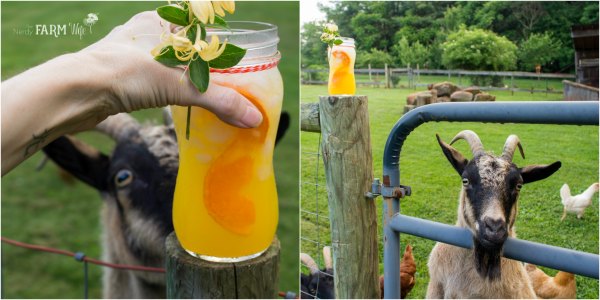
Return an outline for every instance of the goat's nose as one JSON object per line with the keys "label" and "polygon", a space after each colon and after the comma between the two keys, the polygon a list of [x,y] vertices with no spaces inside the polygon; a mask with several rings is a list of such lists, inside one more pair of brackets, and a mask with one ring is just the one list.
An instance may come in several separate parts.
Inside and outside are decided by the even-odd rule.
{"label": "goat's nose", "polygon": [[484,221],[486,231],[496,234],[503,234],[505,231],[505,223],[503,220],[499,219],[485,218]]}

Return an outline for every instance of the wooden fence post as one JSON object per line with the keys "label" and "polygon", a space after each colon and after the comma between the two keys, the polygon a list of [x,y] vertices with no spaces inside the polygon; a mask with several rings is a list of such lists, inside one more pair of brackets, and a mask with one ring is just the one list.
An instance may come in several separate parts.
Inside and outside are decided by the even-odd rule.
{"label": "wooden fence post", "polygon": [[166,244],[166,267],[167,299],[210,298],[214,299],[235,298],[276,298],[278,293],[280,243],[275,236],[271,245],[261,256],[247,261],[232,263],[222,263],[210,262],[191,256],[181,247],[174,232],[167,237]]}
{"label": "wooden fence post", "polygon": [[369,80],[371,82],[373,82],[372,78],[372,74],[371,65],[369,62],[368,66]]}
{"label": "wooden fence post", "polygon": [[388,65],[386,62],[384,66],[385,84],[385,88],[390,88],[390,77]]}
{"label": "wooden fence post", "polygon": [[330,217],[331,235],[333,252],[335,292],[336,297],[341,299],[362,298],[370,299],[379,298],[377,224],[376,207],[374,201],[364,196],[369,191],[373,178],[368,109],[368,100],[366,96],[321,96],[319,104],[322,140],[321,147],[325,170]]}

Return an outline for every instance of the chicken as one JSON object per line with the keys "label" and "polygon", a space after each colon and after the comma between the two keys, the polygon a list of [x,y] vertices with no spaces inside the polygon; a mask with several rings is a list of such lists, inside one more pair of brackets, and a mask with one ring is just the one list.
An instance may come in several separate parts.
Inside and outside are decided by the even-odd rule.
{"label": "chicken", "polygon": [[544,298],[548,299],[553,298],[576,298],[576,286],[574,274],[566,272],[560,271],[553,277],[547,275],[541,270],[534,265],[530,264],[526,264],[526,270],[531,280],[534,291],[539,298]]}
{"label": "chicken", "polygon": [[[415,280],[416,266],[412,252],[412,247],[409,245],[407,245],[402,259],[400,265],[400,280],[401,294],[401,298],[405,298],[406,295],[411,291],[415,284]],[[380,283],[380,295],[382,299],[384,295],[384,277],[383,275],[379,277]]]}
{"label": "chicken", "polygon": [[561,222],[565,219],[567,212],[573,212],[577,214],[577,218],[581,218],[586,208],[591,205],[592,201],[592,197],[599,189],[599,183],[594,183],[589,187],[582,193],[576,196],[572,196],[568,185],[566,183],[560,188],[561,201],[564,207],[563,214],[561,218]]}

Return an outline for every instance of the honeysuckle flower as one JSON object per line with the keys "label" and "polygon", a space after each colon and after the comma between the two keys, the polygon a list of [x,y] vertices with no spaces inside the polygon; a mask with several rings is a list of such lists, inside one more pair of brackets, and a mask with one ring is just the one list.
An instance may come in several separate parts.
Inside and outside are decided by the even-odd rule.
{"label": "honeysuckle flower", "polygon": [[334,33],[338,31],[338,26],[336,24],[332,23],[329,23],[325,25],[326,30],[330,32],[330,33]]}
{"label": "honeysuckle flower", "polygon": [[201,32],[200,25],[196,25],[197,29],[194,43],[187,38],[187,33],[191,25],[188,25],[174,34],[163,35],[162,42],[151,51],[152,56],[158,56],[161,54],[161,50],[168,46],[172,46],[175,51],[175,56],[181,61],[190,61],[196,52],[204,61],[210,61],[220,56],[223,52],[227,43],[226,39],[220,47],[220,42],[218,36],[211,36],[211,41],[208,43],[201,39]]}
{"label": "honeysuckle flower", "polygon": [[222,54],[225,49],[226,41],[219,47],[220,44],[218,36],[211,36],[211,40],[210,44],[203,40],[197,39],[194,45],[194,49],[198,54],[204,61],[210,61],[218,57]]}
{"label": "honeysuckle flower", "polygon": [[228,13],[233,14],[235,10],[235,2],[233,1],[212,1],[212,3],[215,13],[220,16],[223,17],[225,16],[225,11],[230,12]]}
{"label": "honeysuckle flower", "polygon": [[[215,10],[211,1],[189,1],[190,15],[190,20],[194,16],[201,22],[205,24],[210,24],[214,23]],[[218,8],[222,11],[221,7]]]}

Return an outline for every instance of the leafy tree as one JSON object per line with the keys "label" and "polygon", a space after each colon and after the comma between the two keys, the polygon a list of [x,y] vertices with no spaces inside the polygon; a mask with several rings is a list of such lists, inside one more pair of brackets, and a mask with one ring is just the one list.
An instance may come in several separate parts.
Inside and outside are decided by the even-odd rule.
{"label": "leafy tree", "polygon": [[459,68],[469,70],[488,70],[499,71],[513,69],[516,67],[516,54],[517,46],[506,38],[499,36],[493,32],[480,29],[467,29],[463,26],[457,31],[449,35],[446,42],[443,45],[444,52],[442,58],[443,64],[450,68]]}
{"label": "leafy tree", "polygon": [[321,42],[320,37],[322,32],[323,24],[320,22],[310,22],[303,25],[301,33],[301,63],[302,67],[313,65],[327,65],[327,44]]}
{"label": "leafy tree", "polygon": [[597,24],[599,20],[599,3],[597,2],[591,2],[585,6],[583,13],[583,15],[580,20],[581,25],[582,24],[592,24],[596,23]]}
{"label": "leafy tree", "polygon": [[366,68],[370,63],[372,68],[383,68],[385,64],[391,64],[393,61],[392,57],[386,52],[373,48],[369,51],[365,51],[359,50],[357,54],[356,66],[360,68]]}
{"label": "leafy tree", "polygon": [[[516,67],[516,56],[517,46],[509,40],[490,31],[479,29],[468,30],[464,25],[459,30],[449,35],[446,42],[443,45],[444,52],[442,56],[442,63],[451,69],[482,70],[488,70],[497,71],[510,70]],[[502,86],[502,79],[498,76],[487,77],[483,76],[475,76],[471,78],[474,85],[482,86],[487,85]]]}
{"label": "leafy tree", "polygon": [[536,65],[542,66],[552,62],[560,56],[560,49],[562,46],[561,42],[553,38],[551,34],[547,33],[542,34],[531,34],[529,38],[521,43],[519,48],[518,59],[522,70],[530,71],[534,71]]}
{"label": "leafy tree", "polygon": [[398,64],[403,67],[409,65],[415,68],[418,64],[421,68],[425,67],[425,66],[429,58],[429,49],[421,44],[418,40],[411,45],[404,36],[393,48],[395,56],[398,58],[397,61]]}

